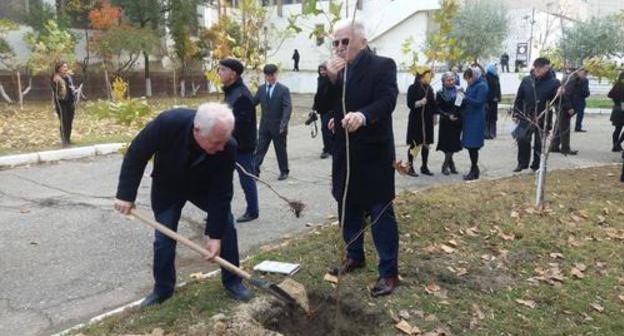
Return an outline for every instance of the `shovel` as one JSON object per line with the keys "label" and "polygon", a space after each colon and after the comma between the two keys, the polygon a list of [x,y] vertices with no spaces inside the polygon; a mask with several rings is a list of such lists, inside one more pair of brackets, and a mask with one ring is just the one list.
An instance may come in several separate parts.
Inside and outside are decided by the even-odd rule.
{"label": "shovel", "polygon": [[[245,279],[254,286],[258,287],[268,293],[289,305],[296,305],[297,301],[295,298],[277,285],[263,279],[253,278],[250,274],[218,256],[215,256],[213,261],[222,267],[232,272]],[[163,234],[183,244],[204,256],[210,255],[209,251],[198,245],[187,238],[177,233],[163,225],[153,220],[144,214],[133,209],[131,216],[152,227]],[[302,306],[306,312],[306,308]]]}

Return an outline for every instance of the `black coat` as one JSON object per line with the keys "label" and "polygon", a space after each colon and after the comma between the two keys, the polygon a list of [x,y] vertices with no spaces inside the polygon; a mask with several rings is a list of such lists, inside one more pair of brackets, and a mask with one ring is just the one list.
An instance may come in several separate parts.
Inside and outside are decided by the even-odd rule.
{"label": "black coat", "polygon": [[[407,105],[410,110],[408,121],[408,126],[406,140],[406,144],[410,145],[414,143],[419,145],[423,144],[423,140],[426,140],[426,144],[432,144],[434,141],[434,114],[438,113],[438,109],[435,98],[434,92],[430,85],[423,84],[418,80],[408,88],[407,99]],[[415,102],[425,97],[425,93],[428,101],[424,107],[424,115],[423,112],[423,107],[415,107]]]}
{"label": "black coat", "polygon": [[622,104],[624,104],[624,80],[619,80],[612,88],[608,93],[608,97],[612,99],[614,104],[611,115],[610,120],[614,126],[619,126],[624,125],[624,109],[622,109]]}
{"label": "black coat", "polygon": [[487,97],[486,114],[486,120],[491,121],[497,121],[498,113],[498,104],[501,100],[501,96],[500,81],[498,76],[487,73],[486,75],[486,79],[489,89]]}
{"label": "black coat", "polygon": [[[514,104],[514,115],[522,120],[527,119],[533,119],[536,115],[540,115],[546,108],[546,104],[554,99],[560,84],[560,83],[552,71],[540,78],[535,78],[532,74],[528,76],[524,77],[518,89]],[[542,118],[538,121],[542,124],[544,119]],[[553,101],[553,105],[557,104]]]}
{"label": "black coat", "polygon": [[[455,98],[451,98],[444,90],[439,90],[436,95],[436,101],[440,115],[439,132],[438,141],[436,150],[453,153],[456,152],[461,151],[463,147],[461,141],[462,124],[461,115],[459,107],[455,106]],[[453,116],[457,118],[457,120],[453,121],[449,117]]]}
{"label": "black coat", "polygon": [[235,117],[235,127],[233,133],[233,137],[238,141],[238,152],[243,153],[254,153],[257,143],[256,109],[253,103],[253,97],[248,89],[240,78],[237,81],[228,87],[223,88],[225,95],[224,100],[232,110]]}
{"label": "black coat", "polygon": [[571,104],[575,111],[584,109],[586,106],[586,98],[590,95],[588,79],[586,78],[582,78],[575,76],[571,79],[566,87],[566,94],[570,93],[569,94]]}
{"label": "black coat", "polygon": [[141,130],[131,143],[122,163],[116,197],[121,200],[134,202],[146,166],[150,158],[154,157],[152,175],[152,207],[156,213],[165,210],[180,199],[189,200],[208,214],[205,231],[211,238],[220,239],[223,235],[225,224],[229,221],[231,201],[233,194],[233,173],[235,166],[237,144],[235,140],[230,140],[222,151],[211,155],[206,153],[197,146],[192,134],[196,110],[180,108],[163,112]]}
{"label": "black coat", "polygon": [[[392,59],[378,56],[367,50],[363,50],[349,67],[346,91],[346,107],[348,112],[362,112],[366,118],[366,125],[349,135],[350,143],[350,182],[347,197],[349,202],[366,206],[389,202],[395,197],[394,164],[395,157],[392,113],[396,105],[398,90],[396,77],[397,73],[396,64]],[[335,143],[332,167],[332,194],[338,202],[342,200],[346,176],[346,142],[345,131],[341,124],[343,117],[341,100],[342,94],[342,71],[332,86],[335,98]]]}
{"label": "black coat", "polygon": [[335,104],[334,90],[331,90],[331,82],[327,77],[319,76],[317,82],[317,89],[316,93],[314,97],[314,103],[312,109],[316,111],[321,115],[332,112]]}

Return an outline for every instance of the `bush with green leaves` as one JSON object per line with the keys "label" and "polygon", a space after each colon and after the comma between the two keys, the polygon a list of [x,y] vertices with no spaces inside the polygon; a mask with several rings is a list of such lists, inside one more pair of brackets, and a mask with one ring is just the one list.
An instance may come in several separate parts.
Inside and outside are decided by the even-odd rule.
{"label": "bush with green leaves", "polygon": [[95,102],[88,102],[85,107],[87,113],[101,119],[109,119],[114,120],[115,123],[126,126],[135,125],[142,125],[144,118],[152,113],[153,108],[144,97],[141,98],[135,98],[118,101],[99,100]]}

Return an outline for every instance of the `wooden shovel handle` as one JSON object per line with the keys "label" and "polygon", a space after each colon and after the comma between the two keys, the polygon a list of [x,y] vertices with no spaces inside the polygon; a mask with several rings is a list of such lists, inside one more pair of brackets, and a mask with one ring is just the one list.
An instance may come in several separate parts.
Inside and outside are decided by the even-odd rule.
{"label": "wooden shovel handle", "polygon": [[[209,251],[185,237],[179,234],[174,231],[150,218],[146,215],[135,209],[133,209],[130,216],[135,218],[144,223],[152,227],[163,234],[183,244],[204,256],[210,255]],[[218,256],[215,256],[213,261],[222,267],[236,274],[245,279],[250,280],[251,275],[238,267]]]}

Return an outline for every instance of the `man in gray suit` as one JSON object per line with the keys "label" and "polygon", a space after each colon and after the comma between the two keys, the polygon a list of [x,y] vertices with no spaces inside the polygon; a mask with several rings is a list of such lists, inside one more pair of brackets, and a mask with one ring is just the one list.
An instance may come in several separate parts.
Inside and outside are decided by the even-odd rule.
{"label": "man in gray suit", "polygon": [[265,76],[265,83],[259,87],[254,98],[254,105],[261,104],[261,118],[258,137],[258,143],[255,155],[256,171],[259,177],[260,172],[260,168],[271,141],[272,141],[276,152],[280,174],[277,180],[284,180],[288,178],[289,173],[287,151],[287,137],[288,123],[291,115],[292,109],[290,92],[288,88],[282,84],[277,82],[277,75],[278,67],[272,64],[267,64],[263,69]]}

